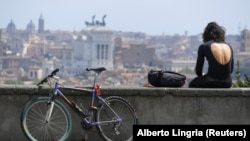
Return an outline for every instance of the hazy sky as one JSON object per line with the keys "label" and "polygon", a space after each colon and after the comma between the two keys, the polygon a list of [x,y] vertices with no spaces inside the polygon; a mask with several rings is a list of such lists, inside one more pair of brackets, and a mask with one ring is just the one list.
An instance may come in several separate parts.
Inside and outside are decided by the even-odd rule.
{"label": "hazy sky", "polygon": [[122,0],[45,0],[0,0],[1,5],[0,12],[0,28],[6,28],[12,19],[18,29],[26,29],[27,24],[32,20],[38,29],[38,20],[41,14],[45,20],[45,29],[54,30],[61,29],[59,30],[79,31],[85,28],[85,21],[91,21],[94,14],[95,16],[95,20],[101,21],[103,16],[106,14],[105,22],[110,29],[120,31],[143,32],[150,35],[159,35],[164,34],[168,35],[179,34],[183,35],[187,31],[189,35],[196,35],[202,32],[207,23],[211,21],[215,21],[226,28],[226,34],[239,34],[239,31],[245,28],[250,29],[250,0]]}

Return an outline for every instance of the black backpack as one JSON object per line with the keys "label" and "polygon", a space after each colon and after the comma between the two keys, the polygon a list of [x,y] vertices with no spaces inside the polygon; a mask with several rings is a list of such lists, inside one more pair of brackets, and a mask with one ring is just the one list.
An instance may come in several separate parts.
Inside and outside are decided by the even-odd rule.
{"label": "black backpack", "polygon": [[175,72],[171,71],[155,70],[150,70],[148,73],[148,81],[152,86],[159,87],[181,87],[185,84],[186,80],[186,76],[182,74]]}

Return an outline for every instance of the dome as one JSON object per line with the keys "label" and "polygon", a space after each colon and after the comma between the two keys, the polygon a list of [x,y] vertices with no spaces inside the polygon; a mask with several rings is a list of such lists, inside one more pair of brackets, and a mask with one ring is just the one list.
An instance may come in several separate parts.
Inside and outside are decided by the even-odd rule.
{"label": "dome", "polygon": [[33,22],[32,23],[32,19],[29,24],[27,26],[27,31],[30,33],[34,33],[35,31],[35,26]]}
{"label": "dome", "polygon": [[12,19],[11,21],[8,25],[7,28],[14,28],[12,27],[16,28],[16,25],[13,23]]}
{"label": "dome", "polygon": [[16,26],[11,19],[11,22],[8,24],[7,29],[8,32],[11,33],[15,32],[16,28]]}
{"label": "dome", "polygon": [[28,25],[27,24],[27,29],[35,29],[35,25],[33,24],[32,19]]}

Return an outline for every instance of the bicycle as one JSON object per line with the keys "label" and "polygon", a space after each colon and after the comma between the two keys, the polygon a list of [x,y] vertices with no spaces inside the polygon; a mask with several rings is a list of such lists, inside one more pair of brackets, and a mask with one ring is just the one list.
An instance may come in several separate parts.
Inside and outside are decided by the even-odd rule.
{"label": "bicycle", "polygon": [[62,86],[59,82],[59,77],[55,75],[60,69],[55,69],[50,74],[37,84],[37,87],[44,83],[48,83],[53,92],[46,97],[37,97],[32,99],[27,102],[22,111],[21,116],[21,126],[22,130],[25,135],[29,140],[50,141],[61,141],[65,140],[69,137],[71,130],[72,123],[71,116],[68,110],[61,101],[57,100],[57,96],[61,97],[66,104],[81,118],[81,126],[87,130],[95,126],[99,134],[104,140],[109,141],[132,141],[133,137],[133,133],[132,128],[134,124],[138,124],[138,118],[135,110],[133,106],[125,99],[119,96],[109,96],[105,98],[101,97],[100,89],[100,85],[96,84],[96,80],[98,75],[107,68],[101,67],[97,68],[87,68],[86,71],[93,71],[95,75],[94,78],[93,87],[89,88],[81,88],[81,90],[89,92],[91,95],[90,104],[87,111],[87,108],[80,107],[77,103],[70,99],[65,96],[61,90],[62,89],[67,87]]}

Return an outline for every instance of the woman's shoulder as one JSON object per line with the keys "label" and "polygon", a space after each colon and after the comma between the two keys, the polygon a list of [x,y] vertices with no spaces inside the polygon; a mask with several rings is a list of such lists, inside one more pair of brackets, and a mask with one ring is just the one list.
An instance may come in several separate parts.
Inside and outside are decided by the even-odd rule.
{"label": "woman's shoulder", "polygon": [[199,47],[200,49],[210,47],[213,42],[214,41],[209,41],[202,43]]}

